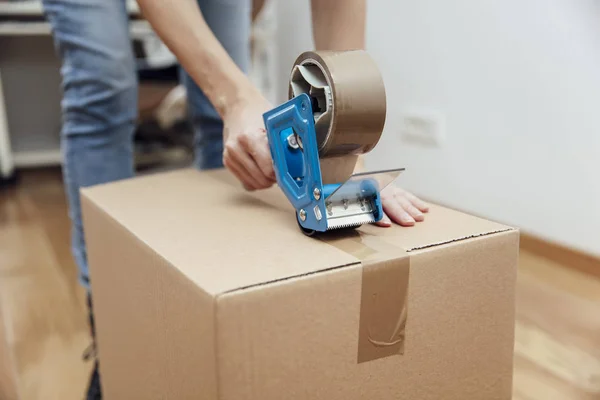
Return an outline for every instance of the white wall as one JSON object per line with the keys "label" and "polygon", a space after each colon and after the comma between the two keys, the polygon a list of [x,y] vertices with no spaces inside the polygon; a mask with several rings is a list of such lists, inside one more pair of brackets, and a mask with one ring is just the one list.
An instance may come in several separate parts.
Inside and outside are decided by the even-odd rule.
{"label": "white wall", "polygon": [[[368,30],[368,49],[381,68],[388,95],[388,119],[381,145],[369,155],[369,169],[405,166],[408,170],[401,179],[404,186],[431,200],[521,227],[525,231],[600,255],[600,2],[593,0],[507,0],[503,1],[457,0],[382,1],[369,1]],[[278,16],[279,92],[283,101],[291,63],[300,52],[311,48],[309,2],[278,1]],[[401,113],[410,109],[442,112],[446,121],[446,141],[442,148],[427,148],[401,141],[399,133],[402,125]]]}
{"label": "white wall", "polygon": [[14,38],[0,38],[0,68],[2,72],[2,81],[6,103],[9,130],[11,137],[11,145],[13,152],[18,153],[51,150],[59,150],[60,144],[60,127],[61,123],[60,110],[60,65],[55,55],[52,39],[46,36],[23,36]]}

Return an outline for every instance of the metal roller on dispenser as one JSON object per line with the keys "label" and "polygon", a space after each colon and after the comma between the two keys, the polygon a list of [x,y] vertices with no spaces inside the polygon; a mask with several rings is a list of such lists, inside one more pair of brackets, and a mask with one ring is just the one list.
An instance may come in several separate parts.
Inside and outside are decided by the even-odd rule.
{"label": "metal roller on dispenser", "polygon": [[263,115],[278,184],[295,209],[298,223],[304,233],[309,235],[338,228],[354,228],[363,224],[377,222],[383,217],[380,195],[381,190],[395,179],[403,169],[352,174],[358,156],[372,151],[380,140],[386,120],[386,94],[382,78],[374,61],[362,50],[338,52],[304,52],[296,60],[292,68],[289,85],[289,100]]}

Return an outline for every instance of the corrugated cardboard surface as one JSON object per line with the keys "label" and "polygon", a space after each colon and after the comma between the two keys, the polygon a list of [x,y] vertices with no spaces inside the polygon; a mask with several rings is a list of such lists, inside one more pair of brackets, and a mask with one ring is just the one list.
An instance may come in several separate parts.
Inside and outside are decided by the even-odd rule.
{"label": "corrugated cardboard surface", "polygon": [[[84,192],[112,218],[126,230],[139,238],[150,248],[208,293],[216,294],[235,289],[312,272],[345,264],[356,263],[356,258],[322,242],[316,242],[310,238],[299,236],[293,210],[285,211],[277,209],[218,179],[221,174],[201,173],[191,170],[144,177],[102,186]],[[274,188],[260,193],[265,199],[275,196],[281,198],[281,190]],[[245,268],[240,268],[239,263],[244,262]],[[315,263],[315,252],[319,254]]]}
{"label": "corrugated cardboard surface", "polygon": [[85,222],[88,254],[91,265],[91,279],[93,283],[94,307],[97,329],[97,338],[104,392],[106,399],[188,399],[217,399],[217,376],[212,362],[215,358],[215,340],[213,299],[199,288],[145,244],[135,238],[101,209],[86,202]]}
{"label": "corrugated cardboard surface", "polygon": [[[228,294],[219,300],[218,327],[219,334],[218,364],[227,384],[221,387],[221,399],[390,399],[507,400],[511,398],[512,380],[514,274],[508,271],[514,263],[516,238],[515,234],[503,234],[492,240],[478,240],[467,242],[462,246],[453,245],[441,253],[429,250],[416,255],[411,261],[408,315],[404,355],[358,364],[356,357],[361,295],[361,267],[357,266],[278,284],[264,290],[253,290]],[[498,257],[486,257],[487,252],[495,253]]]}
{"label": "corrugated cardboard surface", "polygon": [[514,317],[514,293],[519,233],[508,227],[435,206],[425,222],[411,229],[364,227],[355,232],[320,239],[304,237],[298,230],[293,211],[277,188],[248,194],[227,173],[186,170],[124,181],[84,190],[82,200],[86,235],[97,316],[101,373],[108,398],[299,399],[509,399],[511,394]]}

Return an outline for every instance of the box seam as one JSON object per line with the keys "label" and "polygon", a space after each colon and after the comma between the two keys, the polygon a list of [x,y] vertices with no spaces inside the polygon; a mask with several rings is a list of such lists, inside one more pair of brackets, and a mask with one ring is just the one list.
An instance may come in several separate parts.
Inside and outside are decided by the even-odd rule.
{"label": "box seam", "polygon": [[[343,268],[362,263],[358,260],[353,262],[308,272],[301,274],[294,274],[264,281],[213,292],[209,292],[200,286],[196,285],[202,292],[209,296],[214,298],[220,295],[244,290],[256,287],[264,286],[279,282],[298,278],[329,271]],[[425,244],[411,247],[399,247],[395,244],[391,244],[408,254],[427,249],[477,238],[515,230],[515,228],[507,227],[506,228],[483,232]],[[157,252],[146,242],[135,233],[117,220],[107,212],[91,197],[86,194],[86,188],[81,188],[81,197],[85,199],[106,217],[128,232],[147,249],[155,254],[180,274],[185,277],[185,275],[179,270],[161,254]],[[216,183],[219,180],[215,179]]]}
{"label": "box seam", "polygon": [[[357,261],[336,266],[321,269],[301,274],[295,274],[279,278],[242,286],[222,291],[216,294],[216,299],[220,298],[223,295],[239,292],[251,289],[270,285],[290,280],[294,280],[332,271],[362,264],[360,260],[357,259]],[[478,234],[474,234],[453,239],[405,249],[398,247],[399,250],[404,250],[410,260],[411,254],[415,254],[416,251],[428,249],[445,245],[449,245],[456,244],[461,242],[499,234],[507,232],[519,232],[518,229],[512,228],[503,229],[485,232]]]}
{"label": "box seam", "polygon": [[216,296],[217,299],[224,295],[237,292],[241,292],[247,290],[259,287],[272,285],[273,284],[297,279],[328,272],[336,270],[343,269],[353,266],[360,265],[362,261],[358,260],[357,261],[336,266],[332,267],[323,268],[318,270],[300,274],[295,274],[284,277],[279,278],[257,283],[246,285],[220,292]]}
{"label": "box seam", "polygon": [[497,234],[505,232],[516,231],[516,228],[504,228],[506,229],[501,229],[490,231],[459,237],[452,239],[445,240],[412,247],[405,249],[405,251],[409,253],[414,251],[421,250],[444,245],[449,244],[456,243],[469,240],[487,236],[491,236]]}

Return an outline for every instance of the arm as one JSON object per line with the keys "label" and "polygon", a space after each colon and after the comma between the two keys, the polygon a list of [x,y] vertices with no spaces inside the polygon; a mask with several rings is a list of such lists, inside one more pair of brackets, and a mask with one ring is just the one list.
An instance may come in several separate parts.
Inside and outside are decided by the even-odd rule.
{"label": "arm", "polygon": [[[366,17],[366,0],[311,0],[311,9],[313,28],[313,39],[317,50],[342,50],[364,49],[365,45]],[[356,172],[364,171],[364,156],[359,156],[357,162],[355,169]]]}
{"label": "arm", "polygon": [[272,107],[250,80],[237,66],[222,46],[205,21],[196,0],[138,0],[138,4],[145,17],[162,40],[177,58],[182,66],[202,89],[223,120],[224,126],[224,142],[223,163],[240,181],[247,190],[265,189],[275,183],[275,178],[262,118],[262,114]]}
{"label": "arm", "polygon": [[255,22],[264,7],[265,1],[266,0],[253,0],[252,3],[252,21]]}
{"label": "arm", "polygon": [[[313,25],[313,37],[317,50],[342,50],[365,49],[366,11],[366,0],[312,0],[311,6]],[[401,225],[410,226],[424,219],[423,213],[428,211],[428,206],[421,200],[412,194],[401,189],[392,184],[382,191],[382,204],[386,215],[382,221],[377,224],[381,226],[391,226],[391,220]],[[365,171],[364,156],[359,156],[355,168],[355,172]]]}
{"label": "arm", "polygon": [[342,50],[365,49],[366,4],[366,0],[311,0],[311,10],[313,26],[313,37],[315,44],[316,50]]}
{"label": "arm", "polygon": [[202,89],[221,116],[225,117],[236,104],[256,95],[256,89],[225,51],[206,23],[195,0],[178,0],[174,1],[160,0],[138,0],[139,5],[145,17],[165,44],[174,54],[182,66]]}
{"label": "arm", "polygon": [[[164,42],[176,56],[181,64],[202,89],[224,120],[224,164],[242,183],[246,189],[251,190],[269,187],[276,181],[261,114],[272,107],[231,59],[206,24],[195,0],[138,0],[142,12]],[[366,13],[365,0],[312,0],[313,34],[317,50],[347,50],[365,47],[365,25]],[[427,207],[419,200],[394,188],[381,193],[385,212],[395,221],[404,225],[411,225],[422,218],[419,209],[426,212]],[[387,226],[390,220],[386,218],[380,225]],[[361,158],[356,168],[362,168],[363,162]]]}

